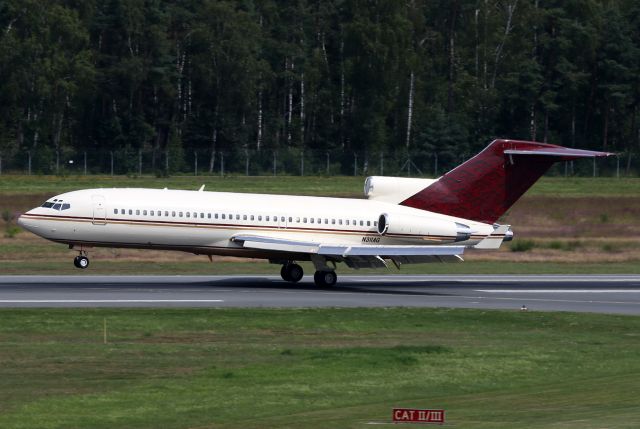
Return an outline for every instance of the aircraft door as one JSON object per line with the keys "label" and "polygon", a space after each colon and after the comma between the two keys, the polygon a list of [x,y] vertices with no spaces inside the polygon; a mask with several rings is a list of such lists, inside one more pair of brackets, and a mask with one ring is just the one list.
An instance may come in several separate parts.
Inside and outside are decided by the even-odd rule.
{"label": "aircraft door", "polygon": [[105,200],[104,196],[100,195],[93,195],[92,198],[93,214],[93,218],[92,223],[95,225],[106,225],[106,213]]}

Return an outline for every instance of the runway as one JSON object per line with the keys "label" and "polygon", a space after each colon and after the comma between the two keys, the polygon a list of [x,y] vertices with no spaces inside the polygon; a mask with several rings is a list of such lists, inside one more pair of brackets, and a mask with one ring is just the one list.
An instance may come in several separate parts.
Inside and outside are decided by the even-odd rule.
{"label": "runway", "polygon": [[418,275],[340,276],[338,285],[332,289],[319,289],[314,286],[311,277],[307,276],[298,284],[290,284],[275,276],[0,276],[0,307],[245,307],[249,308],[388,307],[438,307],[518,310],[524,306],[530,311],[570,311],[638,315],[640,311],[640,275],[499,275],[458,275],[454,276]]}

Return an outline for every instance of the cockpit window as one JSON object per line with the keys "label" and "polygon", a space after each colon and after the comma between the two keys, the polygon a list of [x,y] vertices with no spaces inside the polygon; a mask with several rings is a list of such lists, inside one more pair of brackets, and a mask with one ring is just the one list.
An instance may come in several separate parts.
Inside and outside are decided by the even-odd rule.
{"label": "cockpit window", "polygon": [[48,201],[44,203],[43,203],[41,207],[46,208],[50,208],[54,210],[65,210],[70,209],[70,203],[64,203],[63,200],[55,199],[52,201]]}

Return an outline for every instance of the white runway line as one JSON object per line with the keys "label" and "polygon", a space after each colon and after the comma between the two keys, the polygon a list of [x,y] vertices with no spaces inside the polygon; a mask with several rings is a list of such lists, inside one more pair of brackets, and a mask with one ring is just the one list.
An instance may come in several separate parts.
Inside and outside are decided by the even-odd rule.
{"label": "white runway line", "polygon": [[61,303],[59,304],[68,303],[200,303],[198,302],[207,303],[225,302],[223,300],[213,299],[83,299],[71,299],[69,300],[0,300],[0,304],[7,303],[50,303],[54,304]]}
{"label": "white runway line", "polygon": [[564,294],[577,293],[592,293],[596,294],[611,293],[640,293],[640,288],[638,289],[475,289],[476,292],[497,293],[560,293]]}

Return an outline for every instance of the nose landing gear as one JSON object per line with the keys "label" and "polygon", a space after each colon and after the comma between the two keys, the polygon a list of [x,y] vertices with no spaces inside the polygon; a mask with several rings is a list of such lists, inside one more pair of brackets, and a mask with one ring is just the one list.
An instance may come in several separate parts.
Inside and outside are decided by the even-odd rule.
{"label": "nose landing gear", "polygon": [[85,269],[89,266],[89,259],[86,255],[86,253],[81,253],[81,254],[75,257],[73,263],[76,268]]}

